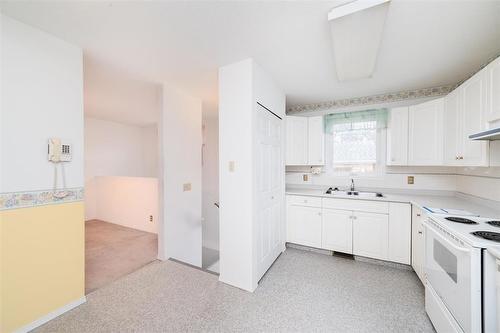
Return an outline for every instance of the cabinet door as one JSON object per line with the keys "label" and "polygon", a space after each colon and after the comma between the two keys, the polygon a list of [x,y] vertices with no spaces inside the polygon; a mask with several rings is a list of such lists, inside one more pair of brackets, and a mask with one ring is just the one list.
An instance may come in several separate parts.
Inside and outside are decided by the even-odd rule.
{"label": "cabinet door", "polygon": [[487,120],[491,122],[498,120],[500,120],[500,56],[486,67],[487,84],[488,90],[488,105]]}
{"label": "cabinet door", "polygon": [[488,141],[478,141],[470,140],[468,136],[486,129],[486,123],[484,115],[485,111],[486,95],[485,72],[481,71],[465,82],[462,86],[457,89],[462,89],[462,105],[461,109],[462,113],[462,131],[461,135],[462,143],[462,150],[459,159],[460,165],[465,166],[488,166]]}
{"label": "cabinet door", "polygon": [[322,227],[321,208],[308,207],[295,205],[291,205],[288,207],[287,218],[287,235],[288,241],[297,244],[314,247],[321,248],[321,237]]}
{"label": "cabinet door", "polygon": [[308,165],[324,165],[325,161],[324,144],[325,139],[324,134],[323,116],[319,116],[317,117],[308,117]]}
{"label": "cabinet door", "polygon": [[408,165],[408,107],[400,107],[398,108],[394,108],[390,110],[389,126],[387,134],[387,165]]}
{"label": "cabinet door", "polygon": [[412,259],[411,264],[413,268],[420,280],[424,283],[424,253],[425,249],[424,240],[424,229],[422,223],[423,218],[424,220],[424,215],[423,211],[418,208],[413,207],[412,218]]}
{"label": "cabinet door", "polygon": [[351,211],[327,209],[323,209],[322,216],[322,248],[334,251],[348,253],[352,253],[352,218],[353,212]]}
{"label": "cabinet door", "polygon": [[434,100],[410,107],[409,110],[409,140],[408,165],[420,165],[435,166],[443,164],[443,116],[444,102],[442,97]]}
{"label": "cabinet door", "polygon": [[302,117],[286,116],[286,165],[307,165],[308,161],[308,137],[308,120],[306,117]]}
{"label": "cabinet door", "polygon": [[383,214],[367,213],[354,212],[353,221],[353,254],[377,259],[386,260],[388,259],[388,215]]}
{"label": "cabinet door", "polygon": [[411,261],[411,208],[410,204],[404,203],[393,203],[392,201],[389,205],[389,233],[388,244],[389,248],[388,257],[390,261],[401,263],[409,265]]}
{"label": "cabinet door", "polygon": [[445,103],[443,120],[443,145],[444,163],[447,165],[459,165],[459,158],[462,147],[461,112],[460,108],[461,104],[461,89],[456,89],[445,97]]}

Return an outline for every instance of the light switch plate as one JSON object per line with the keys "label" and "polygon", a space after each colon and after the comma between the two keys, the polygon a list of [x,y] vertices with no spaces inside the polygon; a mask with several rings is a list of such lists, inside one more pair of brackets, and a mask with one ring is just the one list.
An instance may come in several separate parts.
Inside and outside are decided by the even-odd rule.
{"label": "light switch plate", "polygon": [[183,191],[191,191],[191,183],[186,183],[184,184],[183,185]]}
{"label": "light switch plate", "polygon": [[414,184],[414,176],[408,176],[407,179],[407,183],[411,185]]}

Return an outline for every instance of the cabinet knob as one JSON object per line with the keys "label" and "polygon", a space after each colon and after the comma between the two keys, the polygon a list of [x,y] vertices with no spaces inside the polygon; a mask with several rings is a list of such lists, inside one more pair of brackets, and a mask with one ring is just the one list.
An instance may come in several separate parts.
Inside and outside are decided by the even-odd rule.
{"label": "cabinet knob", "polygon": [[422,215],[418,213],[417,212],[416,216],[419,217]]}
{"label": "cabinet knob", "polygon": [[455,159],[458,160],[459,160],[459,156],[456,156]]}
{"label": "cabinet knob", "polygon": [[462,156],[461,155],[459,159],[462,160],[465,158]]}
{"label": "cabinet knob", "polygon": [[418,231],[418,234],[423,234],[423,232],[422,231]]}

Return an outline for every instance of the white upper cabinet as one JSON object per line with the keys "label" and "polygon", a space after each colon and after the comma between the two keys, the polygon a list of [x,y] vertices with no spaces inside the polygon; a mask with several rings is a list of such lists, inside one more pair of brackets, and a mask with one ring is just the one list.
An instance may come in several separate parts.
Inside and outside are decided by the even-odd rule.
{"label": "white upper cabinet", "polygon": [[445,97],[444,118],[443,136],[444,154],[444,163],[447,165],[459,165],[459,158],[461,150],[462,141],[461,132],[461,120],[462,120],[460,107],[461,105],[461,90],[457,89]]}
{"label": "white upper cabinet", "polygon": [[315,117],[308,117],[308,165],[324,165],[325,161],[324,162],[325,157],[324,146],[325,142],[323,116],[319,116]]}
{"label": "white upper cabinet", "polygon": [[387,136],[387,165],[408,165],[408,125],[409,107],[398,107],[390,110],[389,117],[389,122]]}
{"label": "white upper cabinet", "polygon": [[440,98],[417,105],[409,107],[408,165],[419,165],[436,166],[443,165],[443,122],[444,98]]}
{"label": "white upper cabinet", "polygon": [[484,71],[480,71],[460,86],[457,90],[461,90],[461,133],[458,138],[462,140],[460,155],[458,157],[461,166],[489,166],[488,141],[475,141],[469,139],[469,135],[485,130],[487,126],[487,122],[485,119],[485,110],[487,95],[485,73]]}
{"label": "white upper cabinet", "polygon": [[286,116],[286,165],[294,166],[309,165],[324,165],[325,161],[324,154],[324,131],[323,118],[322,116],[314,117],[306,117]]}
{"label": "white upper cabinet", "polygon": [[307,165],[308,161],[308,121],[306,117],[302,117],[286,116],[286,165]]}
{"label": "white upper cabinet", "polygon": [[488,65],[485,70],[486,74],[487,87],[488,91],[487,116],[487,121],[492,122],[500,119],[500,57],[499,57]]}

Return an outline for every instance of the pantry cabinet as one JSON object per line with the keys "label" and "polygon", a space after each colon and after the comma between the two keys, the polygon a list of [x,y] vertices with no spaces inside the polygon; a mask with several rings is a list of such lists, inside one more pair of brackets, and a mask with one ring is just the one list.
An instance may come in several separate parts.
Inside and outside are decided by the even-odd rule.
{"label": "pantry cabinet", "polygon": [[294,166],[311,165],[324,165],[325,161],[324,146],[325,137],[324,136],[324,124],[322,116],[312,117],[305,117],[287,116],[286,119],[286,165]]}
{"label": "pantry cabinet", "polygon": [[414,270],[421,281],[425,284],[424,268],[425,244],[425,229],[422,223],[425,218],[425,214],[423,210],[422,210],[417,207],[413,206],[412,213],[412,237],[411,260],[411,264]]}
{"label": "pantry cabinet", "polygon": [[485,69],[488,95],[487,100],[488,100],[487,107],[487,121],[492,122],[500,120],[500,57],[490,63]]}
{"label": "pantry cabinet", "polygon": [[292,243],[383,260],[387,260],[410,265],[411,213],[410,204],[370,200],[363,200],[287,195],[287,241]]}
{"label": "pantry cabinet", "polygon": [[403,166],[408,165],[408,127],[409,107],[398,107],[390,110],[389,115],[389,121],[387,135],[387,165],[396,165]]}
{"label": "pantry cabinet", "polygon": [[443,122],[444,98],[439,98],[427,102],[409,107],[408,138],[408,165],[417,166],[421,165],[430,166],[436,166],[443,165]]}
{"label": "pantry cabinet", "polygon": [[322,248],[333,251],[336,251],[346,253],[352,253],[353,251],[352,245],[353,241],[352,236],[352,221],[353,213],[350,211],[331,209],[323,209],[322,214]]}

